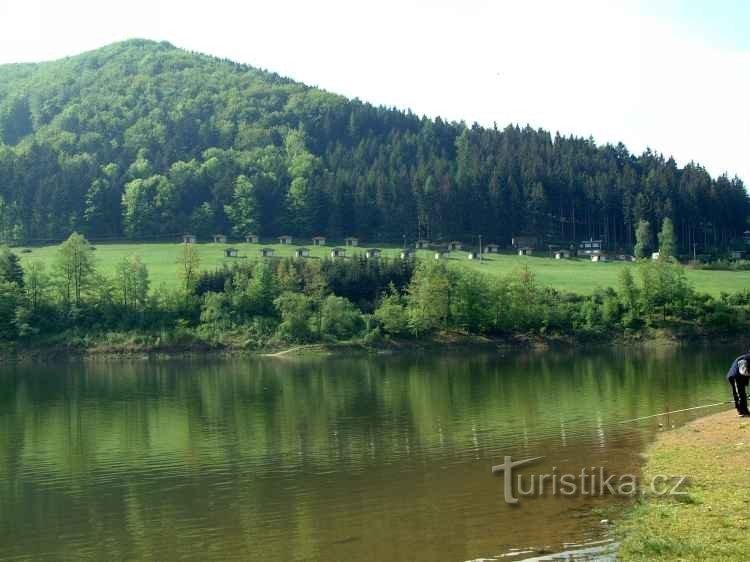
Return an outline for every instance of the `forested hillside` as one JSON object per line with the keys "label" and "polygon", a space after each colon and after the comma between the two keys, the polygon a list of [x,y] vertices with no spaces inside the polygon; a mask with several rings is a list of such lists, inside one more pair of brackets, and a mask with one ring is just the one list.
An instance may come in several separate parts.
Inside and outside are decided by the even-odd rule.
{"label": "forested hillside", "polygon": [[22,241],[62,239],[75,229],[93,240],[107,238],[147,239],[190,231],[204,237],[217,232],[243,234],[356,235],[370,240],[401,241],[402,236],[470,240],[480,232],[486,241],[508,242],[514,233],[537,233],[559,242],[601,236],[612,247],[632,245],[634,226],[643,218],[655,225],[671,216],[682,248],[726,246],[747,228],[748,196],[740,179],[712,178],[698,163],[679,168],[673,160],[651,152],[636,157],[623,146],[598,146],[590,139],[554,136],[545,131],[510,127],[499,130],[429,119],[340,97],[248,66],[180,50],[168,44],[134,40],[50,63],[0,66],[0,239]]}

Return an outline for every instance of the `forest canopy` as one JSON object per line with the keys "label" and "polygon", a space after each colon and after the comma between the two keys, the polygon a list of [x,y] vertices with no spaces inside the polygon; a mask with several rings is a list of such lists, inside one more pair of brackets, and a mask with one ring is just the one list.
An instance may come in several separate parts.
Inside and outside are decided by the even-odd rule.
{"label": "forest canopy", "polygon": [[530,233],[561,242],[600,237],[610,248],[633,247],[636,227],[644,220],[655,226],[671,218],[680,250],[728,246],[746,231],[750,204],[741,179],[722,176],[713,179],[699,163],[678,167],[674,160],[650,151],[634,156],[622,144],[599,146],[592,140],[514,126],[498,129],[419,117],[411,113],[351,100],[245,65],[181,50],[169,44],[133,39],[60,61],[0,66],[0,241],[30,242],[63,239],[76,230],[93,239],[156,239],[190,232],[204,238],[218,232],[229,234],[357,236],[374,241],[402,241],[402,237],[469,240],[481,233],[485,240],[507,245],[514,234]]}

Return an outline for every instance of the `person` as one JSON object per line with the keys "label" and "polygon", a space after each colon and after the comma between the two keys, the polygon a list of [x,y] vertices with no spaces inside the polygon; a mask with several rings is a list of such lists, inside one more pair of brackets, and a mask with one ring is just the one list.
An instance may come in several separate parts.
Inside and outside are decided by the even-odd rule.
{"label": "person", "polygon": [[732,393],[736,409],[740,417],[746,417],[750,416],[748,409],[747,387],[750,380],[750,353],[739,356],[735,359],[726,377],[732,389]]}

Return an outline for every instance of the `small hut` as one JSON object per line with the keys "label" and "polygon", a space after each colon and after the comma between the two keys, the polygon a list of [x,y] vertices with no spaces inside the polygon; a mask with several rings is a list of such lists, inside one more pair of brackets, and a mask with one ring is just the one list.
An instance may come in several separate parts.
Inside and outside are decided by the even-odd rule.
{"label": "small hut", "polygon": [[607,255],[600,252],[596,252],[591,254],[591,261],[594,262],[605,262],[609,261]]}
{"label": "small hut", "polygon": [[603,240],[598,240],[588,239],[590,240],[583,241],[579,243],[578,252],[579,255],[588,255],[601,254],[603,247]]}
{"label": "small hut", "polygon": [[462,243],[459,241],[452,241],[448,243],[448,251],[458,251],[462,249]]}
{"label": "small hut", "polygon": [[416,249],[429,249],[430,243],[428,240],[425,240],[421,239],[416,241],[415,246]]}
{"label": "small hut", "polygon": [[227,242],[227,238],[225,235],[221,234],[214,234],[213,239],[214,243],[224,244]]}
{"label": "small hut", "polygon": [[529,247],[523,247],[518,249],[518,255],[521,256],[529,256],[533,254],[533,248]]}
{"label": "small hut", "polygon": [[615,258],[619,261],[628,261],[633,262],[631,261],[636,261],[636,258],[634,256],[626,254],[619,254]]}
{"label": "small hut", "polygon": [[403,260],[412,259],[414,258],[416,254],[414,250],[410,249],[405,249],[400,252],[400,258]]}
{"label": "small hut", "polygon": [[239,250],[236,248],[231,247],[224,250],[225,256],[225,257],[230,258],[235,258],[239,257]]}
{"label": "small hut", "polygon": [[660,257],[660,252],[658,251],[652,253],[651,258],[653,260],[658,260]]}
{"label": "small hut", "polygon": [[288,235],[283,235],[278,238],[280,244],[285,245],[289,245],[291,244],[293,239],[292,236]]}
{"label": "small hut", "polygon": [[342,258],[346,256],[346,250],[342,248],[333,248],[330,253],[330,257],[333,258]]}
{"label": "small hut", "polygon": [[739,260],[737,259],[742,259],[744,254],[743,253],[742,251],[738,251],[734,250],[736,251],[732,251],[731,254],[732,259]]}
{"label": "small hut", "polygon": [[467,256],[469,260],[478,260],[480,259],[480,255],[479,252],[473,251],[469,251]]}
{"label": "small hut", "polygon": [[554,252],[554,258],[558,260],[563,259],[568,259],[572,256],[570,250],[562,249],[561,249]]}
{"label": "small hut", "polygon": [[534,235],[530,235],[520,234],[512,237],[511,242],[513,247],[520,250],[526,248],[532,249],[537,248],[540,244],[540,240],[538,236]]}
{"label": "small hut", "polygon": [[313,245],[316,246],[325,246],[326,244],[326,237],[322,236],[316,236],[312,238]]}
{"label": "small hut", "polygon": [[377,248],[372,248],[365,251],[366,258],[370,259],[377,258],[381,257],[381,250]]}
{"label": "small hut", "polygon": [[258,235],[253,234],[249,234],[245,237],[246,243],[256,244],[260,241]]}
{"label": "small hut", "polygon": [[196,236],[191,234],[187,234],[183,235],[183,243],[186,244],[195,244],[196,242]]}
{"label": "small hut", "polygon": [[354,237],[348,237],[346,238],[345,239],[345,245],[349,247],[354,247],[358,246],[359,241],[358,238]]}
{"label": "small hut", "polygon": [[304,247],[300,247],[295,250],[295,257],[300,258],[306,258],[310,257],[310,251],[309,249]]}
{"label": "small hut", "polygon": [[437,260],[445,259],[447,256],[446,252],[442,251],[443,250],[439,250],[434,253],[434,259]]}
{"label": "small hut", "polygon": [[491,244],[487,244],[483,249],[484,253],[499,253],[499,249],[500,249],[499,245],[492,243]]}
{"label": "small hut", "polygon": [[260,251],[260,255],[265,258],[269,258],[274,256],[274,250],[273,248],[269,248],[265,247],[267,248],[261,248]]}

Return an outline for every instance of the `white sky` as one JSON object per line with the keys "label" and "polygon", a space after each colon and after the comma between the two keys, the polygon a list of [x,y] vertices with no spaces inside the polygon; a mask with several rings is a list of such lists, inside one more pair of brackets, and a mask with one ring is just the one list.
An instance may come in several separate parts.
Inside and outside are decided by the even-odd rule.
{"label": "white sky", "polygon": [[[169,41],[178,46],[249,63],[346,96],[435,116],[502,127],[512,122],[595,138],[598,143],[623,141],[634,153],[649,147],[675,157],[681,165],[693,159],[704,164],[714,176],[725,171],[750,181],[750,112],[750,44],[725,39],[736,35],[704,22],[699,2],[688,18],[681,0],[666,0],[656,10],[646,1],[569,0],[559,1],[527,0],[512,2],[481,0],[429,1],[285,0],[252,1],[136,0],[113,2],[102,0],[0,0],[0,63],[55,59],[127,38],[140,37]],[[729,27],[745,25],[748,14],[738,3],[720,17]],[[705,1],[706,10],[720,9]]]}

